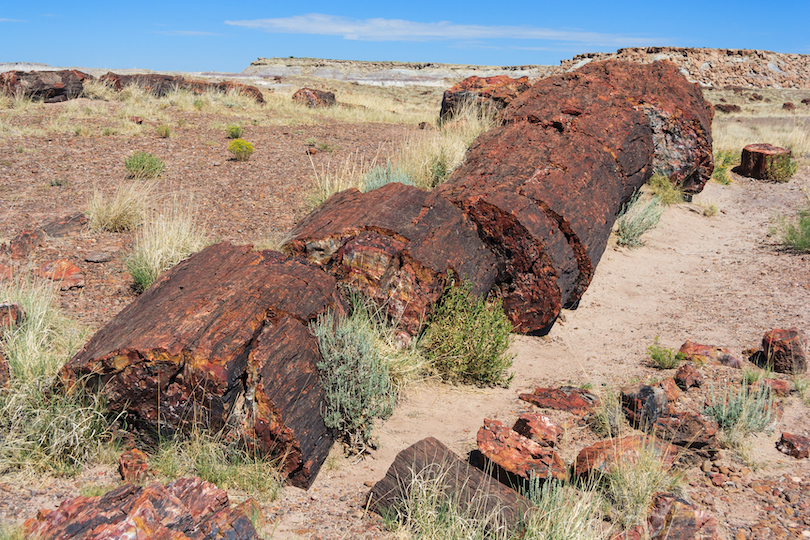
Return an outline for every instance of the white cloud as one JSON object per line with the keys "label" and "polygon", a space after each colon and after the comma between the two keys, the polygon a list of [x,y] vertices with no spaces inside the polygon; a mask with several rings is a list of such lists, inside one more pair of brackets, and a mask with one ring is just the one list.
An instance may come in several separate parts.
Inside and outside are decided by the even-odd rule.
{"label": "white cloud", "polygon": [[269,32],[341,36],[345,39],[369,41],[417,41],[471,39],[527,39],[578,42],[596,45],[608,45],[629,46],[646,44],[653,38],[648,38],[572,30],[560,30],[527,26],[502,26],[460,25],[445,21],[424,23],[397,19],[374,18],[361,20],[338,16],[315,13],[289,17],[234,21],[225,21],[225,24],[264,30]]}
{"label": "white cloud", "polygon": [[0,18],[0,22],[27,22],[23,20],[22,20],[6,18]]}
{"label": "white cloud", "polygon": [[209,32],[195,31],[157,31],[152,33],[164,35],[173,36],[218,36],[221,34]]}

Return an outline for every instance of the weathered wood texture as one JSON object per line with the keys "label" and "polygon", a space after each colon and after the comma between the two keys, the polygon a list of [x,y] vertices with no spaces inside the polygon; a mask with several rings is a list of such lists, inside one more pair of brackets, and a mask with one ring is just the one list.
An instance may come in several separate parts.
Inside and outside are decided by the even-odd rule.
{"label": "weathered wood texture", "polygon": [[391,317],[399,322],[402,329],[411,335],[417,334],[427,316],[430,308],[442,294],[450,272],[471,283],[475,294],[486,295],[494,283],[497,272],[495,258],[480,239],[475,226],[460,210],[443,198],[411,186],[393,183],[367,193],[353,189],[336,194],[300,222],[292,232],[287,248],[319,265],[338,279],[386,306]]}
{"label": "weathered wood texture", "polygon": [[56,510],[41,509],[36,516],[24,523],[26,537],[50,540],[85,539],[101,540],[126,538],[160,540],[205,540],[223,538],[234,540],[258,540],[259,537],[250,520],[240,508],[230,508],[228,494],[214,485],[197,478],[181,478],[166,485],[156,484],[144,487],[128,483],[112,490],[102,496],[76,498],[63,501]]}
{"label": "weathered wood texture", "polygon": [[284,469],[293,484],[308,487],[327,454],[333,440],[320,415],[322,395],[316,365],[320,357],[315,339],[308,331],[307,323],[329,308],[344,313],[345,305],[335,288],[336,280],[305,261],[270,251],[252,251],[250,247],[222,243],[211,246],[170,270],[98,332],[67,364],[61,374],[68,383],[82,376],[104,393],[112,410],[127,410],[135,422],[149,429],[175,431],[200,423],[215,431],[227,426],[232,437],[241,437],[263,451],[284,456]]}
{"label": "weathered wood texture", "polygon": [[777,179],[780,170],[787,170],[790,164],[791,154],[791,150],[764,143],[746,145],[742,150],[740,166],[736,170],[740,175],[748,177],[767,180]]}
{"label": "weathered wood texture", "polygon": [[145,74],[123,75],[109,72],[99,78],[118,92],[129,85],[135,85],[143,88],[158,97],[162,97],[166,93],[180,89],[189,90],[199,94],[209,91],[216,91],[226,93],[235,91],[252,98],[259,104],[264,104],[265,100],[262,93],[257,87],[232,81],[211,82],[202,80],[186,79],[185,77],[159,74]]}
{"label": "weathered wood texture", "polygon": [[94,77],[76,70],[62,70],[60,71],[33,71],[29,72],[15,71],[0,73],[0,91],[10,94],[43,101],[47,103],[57,103],[78,97],[83,92],[83,82]]}
{"label": "weathered wood texture", "polygon": [[424,487],[434,484],[463,510],[469,510],[471,514],[480,517],[489,517],[493,526],[501,525],[514,529],[519,527],[520,519],[526,517],[534,506],[528,500],[483,472],[463,461],[437,439],[430,437],[413,444],[398,454],[383,479],[375,484],[368,495],[370,509],[380,514],[394,517],[401,514],[404,502],[410,497],[412,489],[420,483]]}
{"label": "weathered wood texture", "polygon": [[449,120],[466,107],[472,105],[480,107],[490,107],[494,110],[499,111],[503,109],[520,94],[530,88],[528,77],[523,77],[515,79],[505,75],[500,75],[489,77],[482,77],[472,76],[463,80],[444,92],[440,112],[440,119]]}

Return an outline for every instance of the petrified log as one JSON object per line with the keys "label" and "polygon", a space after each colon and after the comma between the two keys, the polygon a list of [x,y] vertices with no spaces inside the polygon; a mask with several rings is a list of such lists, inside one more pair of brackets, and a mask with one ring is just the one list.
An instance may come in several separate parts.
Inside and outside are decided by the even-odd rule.
{"label": "petrified log", "polygon": [[540,479],[554,479],[564,481],[568,479],[568,467],[554,450],[522,435],[495,420],[485,419],[484,424],[477,433],[477,444],[482,456],[490,462],[484,466],[485,470],[490,463],[493,467],[491,473],[502,482],[511,485],[519,485],[530,480],[533,476]]}
{"label": "petrified log", "polygon": [[764,143],[748,144],[743,148],[741,156],[741,165],[734,171],[743,176],[759,179],[769,180],[778,178],[780,170],[788,170],[790,164],[791,154],[791,150]]}
{"label": "petrified log", "polygon": [[209,91],[217,91],[225,93],[236,91],[252,98],[259,104],[264,104],[265,101],[261,91],[256,87],[232,81],[212,82],[199,80],[187,79],[181,76],[177,76],[158,74],[146,74],[124,75],[109,72],[99,78],[118,91],[129,85],[139,86],[148,91],[157,97],[161,97],[170,92],[179,89],[189,90],[199,94]]}
{"label": "petrified log", "polygon": [[292,240],[284,247],[308,259],[353,288],[362,292],[386,307],[393,320],[399,321],[400,328],[412,336],[419,331],[427,316],[430,308],[441,296],[450,273],[472,284],[472,293],[485,296],[494,283],[497,272],[496,261],[479,237],[475,225],[460,210],[443,198],[411,186],[392,183],[366,193],[353,189],[336,194],[300,222],[291,233]]}
{"label": "petrified log", "polygon": [[230,508],[227,493],[210,483],[197,478],[181,478],[166,485],[156,484],[142,487],[127,483],[101,496],[76,498],[64,501],[54,510],[40,510],[36,518],[27,520],[24,525],[26,537],[40,538],[44,540],[76,538],[109,539],[130,538],[164,540],[203,540],[217,538],[227,538],[233,540],[258,540],[259,536],[245,513],[239,508]]}
{"label": "petrified log", "polygon": [[452,501],[475,516],[490,519],[493,527],[503,526],[513,529],[519,524],[519,520],[527,516],[533,506],[529,501],[511,489],[496,481],[490,476],[460,459],[437,439],[430,437],[413,444],[398,454],[383,479],[376,483],[368,494],[369,508],[381,515],[396,516],[402,512],[403,506],[415,488],[425,488],[434,483]]}
{"label": "petrified log", "polygon": [[516,79],[503,75],[489,77],[482,77],[472,76],[463,80],[444,92],[441,105],[440,116],[441,120],[449,120],[464,107],[473,104],[478,106],[489,107],[500,112],[520,94],[530,88],[528,77],[523,77]]}
{"label": "petrified log", "polygon": [[302,88],[295,92],[292,98],[295,101],[311,108],[320,107],[330,107],[336,104],[335,94],[332,92],[308,88]]}
{"label": "petrified log", "polygon": [[15,71],[0,73],[0,91],[14,95],[18,94],[36,100],[41,100],[47,103],[57,103],[78,97],[83,92],[83,82],[93,77],[77,70],[62,70],[60,71],[33,71],[29,72]]}
{"label": "petrified log", "polygon": [[307,488],[317,473],[331,446],[332,436],[319,414],[323,394],[315,364],[320,360],[316,339],[309,332],[307,323],[331,307],[341,314],[345,309],[334,279],[308,263],[270,251],[252,251],[250,247],[222,243],[210,246],[169,271],[97,333],[63,368],[62,378],[69,383],[83,376],[104,394],[112,410],[127,410],[135,423],[152,430],[173,432],[198,424],[217,431],[227,426],[232,437],[241,437],[261,451],[283,456],[283,468],[294,485]]}

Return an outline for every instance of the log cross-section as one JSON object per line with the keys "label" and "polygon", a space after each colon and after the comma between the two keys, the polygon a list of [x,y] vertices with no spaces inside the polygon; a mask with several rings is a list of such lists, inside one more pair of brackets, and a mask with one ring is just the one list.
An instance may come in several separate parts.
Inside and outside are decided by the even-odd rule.
{"label": "log cross-section", "polygon": [[102,390],[112,410],[127,410],[133,422],[153,431],[181,431],[199,423],[215,431],[226,427],[229,436],[243,438],[263,451],[284,457],[283,467],[293,484],[308,487],[327,454],[333,438],[321,419],[320,408],[323,394],[315,367],[320,358],[316,340],[309,332],[307,323],[330,308],[342,313],[346,307],[335,287],[335,279],[305,261],[270,251],[254,251],[249,247],[220,243],[209,247],[173,268],[99,331],[63,368],[62,377],[67,383],[86,377],[90,385]]}

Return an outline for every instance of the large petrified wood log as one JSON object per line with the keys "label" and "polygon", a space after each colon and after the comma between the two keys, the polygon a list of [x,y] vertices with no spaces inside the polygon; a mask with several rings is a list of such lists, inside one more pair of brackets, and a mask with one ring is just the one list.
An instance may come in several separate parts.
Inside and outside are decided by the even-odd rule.
{"label": "large petrified wood log", "polygon": [[399,322],[401,328],[412,336],[419,331],[431,307],[442,294],[450,272],[473,285],[472,293],[484,296],[493,285],[497,273],[496,260],[479,238],[475,225],[457,208],[446,200],[411,186],[393,183],[367,193],[352,189],[336,194],[298,224],[292,232],[287,248],[319,265],[338,279],[386,306],[391,317]]}
{"label": "large petrified wood log", "polygon": [[320,358],[315,338],[308,331],[307,323],[328,309],[346,310],[334,279],[307,262],[270,251],[252,251],[250,246],[235,246],[225,243],[210,246],[169,271],[102,329],[67,364],[61,374],[68,383],[83,377],[105,394],[111,410],[127,410],[134,422],[153,430],[177,431],[198,423],[216,431],[227,426],[232,437],[242,437],[262,451],[284,456],[283,468],[294,485],[308,487],[327,454],[333,440],[320,415],[322,396],[316,365]]}
{"label": "large petrified wood log", "polygon": [[57,103],[78,97],[83,92],[83,81],[93,78],[89,74],[75,70],[62,70],[60,71],[33,71],[29,72],[15,71],[0,73],[0,90],[12,95],[17,94],[36,100],[41,100],[47,103]]}
{"label": "large petrified wood log", "polygon": [[252,98],[259,104],[264,104],[265,102],[262,92],[255,86],[247,85],[233,81],[211,82],[207,81],[190,79],[180,76],[157,74],[145,74],[123,75],[109,72],[99,78],[108,84],[114,89],[118,91],[129,85],[138,85],[159,98],[170,92],[179,89],[189,90],[198,94],[208,91],[217,91],[225,93],[236,91]]}
{"label": "large petrified wood log", "polygon": [[504,526],[514,530],[519,524],[519,520],[527,516],[533,506],[528,500],[483,472],[463,461],[434,437],[429,437],[414,444],[398,454],[383,479],[375,484],[368,495],[370,509],[382,515],[396,516],[402,512],[403,506],[412,495],[414,489],[428,488],[433,484],[463,511],[468,511],[474,516],[490,519],[493,527]]}
{"label": "large petrified wood log", "polygon": [[157,540],[203,540],[217,538],[226,538],[234,540],[258,540],[259,536],[243,510],[230,507],[227,493],[210,483],[197,478],[181,478],[166,485],[156,484],[144,487],[128,483],[110,491],[103,496],[81,497],[63,501],[56,510],[41,509],[35,519],[29,519],[24,525],[26,537],[50,540],[74,538],[93,539],[147,538]]}

